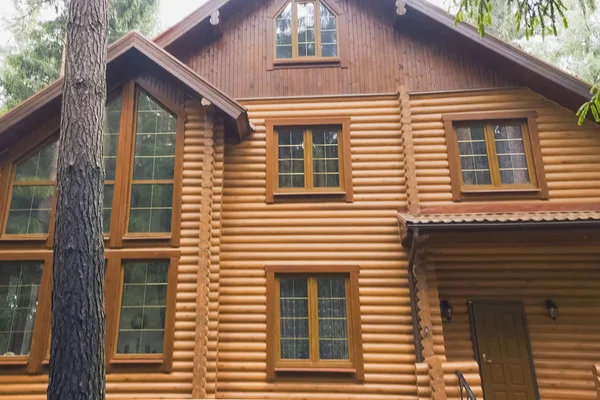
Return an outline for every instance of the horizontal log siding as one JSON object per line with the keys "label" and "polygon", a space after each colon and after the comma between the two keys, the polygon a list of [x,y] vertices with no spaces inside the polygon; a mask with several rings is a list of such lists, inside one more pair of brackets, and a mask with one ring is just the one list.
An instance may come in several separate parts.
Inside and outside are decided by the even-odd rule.
{"label": "horizontal log siding", "polygon": [[448,167],[448,156],[442,114],[449,113],[512,110],[536,110],[538,114],[537,122],[546,177],[548,183],[550,202],[582,202],[597,203],[600,198],[600,148],[600,127],[591,123],[578,127],[575,114],[552,103],[541,96],[527,89],[504,90],[420,95],[411,95],[412,129],[416,156],[417,180],[421,206],[443,205],[452,203],[450,175]]}
{"label": "horizontal log siding", "polygon": [[244,0],[235,6],[243,8],[223,23],[223,36],[202,48],[192,48],[196,42],[185,48],[181,55],[182,60],[199,74],[233,97],[244,98],[372,93],[394,93],[399,86],[406,86],[413,91],[448,90],[455,89],[514,86],[516,81],[508,77],[502,72],[450,43],[443,43],[438,32],[413,34],[401,33],[394,28],[395,4],[387,1],[335,0],[347,17],[347,32],[338,32],[339,43],[347,43],[348,54],[344,55],[348,68],[308,66],[268,70],[268,54],[274,52],[274,48],[268,48],[266,36],[270,13],[274,13],[277,5],[283,3],[279,0]]}
{"label": "horizontal log siding", "polygon": [[[203,154],[203,132],[205,128],[204,116],[199,108],[187,108],[187,121],[185,127],[183,188],[182,192],[181,255],[177,283],[177,296],[174,341],[173,366],[171,373],[107,373],[107,399],[180,399],[192,397],[193,362],[195,341],[196,295],[199,259],[198,254],[200,235],[200,201]],[[0,373],[0,400],[45,400],[48,378],[46,372],[40,375],[16,375]]]}
{"label": "horizontal log siding", "polygon": [[[346,99],[303,101],[251,102],[246,104],[256,131],[244,144],[225,146],[225,176],[222,229],[217,397],[235,399],[384,399],[417,400],[417,392],[414,348],[407,273],[408,257],[400,245],[396,215],[398,207],[406,205],[403,174],[399,104],[398,95],[377,99]],[[365,366],[365,383],[355,383],[350,379],[335,379],[304,377],[266,382],[266,347],[273,344],[266,343],[266,276],[264,267],[269,264],[290,265],[337,264],[360,265],[360,305]],[[267,205],[265,201],[265,118],[310,116],[347,116],[351,118],[351,139],[353,170],[354,203],[313,201]]]}
{"label": "horizontal log siding", "polygon": [[[541,400],[596,400],[597,394],[592,369],[594,364],[600,360],[600,299],[598,295],[600,291],[600,250],[591,248],[578,250],[559,246],[526,248],[518,247],[480,248],[475,251],[458,248],[435,250],[431,260],[435,266],[440,298],[448,300],[453,307],[454,315],[451,322],[444,320],[443,325],[446,355],[448,362],[474,360],[467,306],[467,300],[490,299],[522,300],[525,305]],[[552,298],[559,307],[558,319],[554,322],[549,317],[544,303],[547,298]]]}

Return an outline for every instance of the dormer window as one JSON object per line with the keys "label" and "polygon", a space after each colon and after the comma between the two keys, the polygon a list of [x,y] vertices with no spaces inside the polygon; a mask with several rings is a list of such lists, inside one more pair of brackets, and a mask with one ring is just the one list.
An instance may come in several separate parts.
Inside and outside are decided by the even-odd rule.
{"label": "dormer window", "polygon": [[288,61],[335,60],[339,57],[338,34],[338,24],[337,17],[324,1],[292,0],[280,11],[275,19],[275,62]]}

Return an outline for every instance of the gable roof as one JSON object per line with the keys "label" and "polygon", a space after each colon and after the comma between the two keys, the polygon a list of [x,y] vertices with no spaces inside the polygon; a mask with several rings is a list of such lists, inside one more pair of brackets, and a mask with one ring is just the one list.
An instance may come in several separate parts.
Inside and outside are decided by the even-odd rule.
{"label": "gable roof", "polygon": [[[210,101],[225,118],[227,124],[235,130],[241,138],[245,137],[251,130],[246,108],[233,99],[229,97],[201,77],[175,57],[157,45],[136,32],[131,32],[109,46],[107,57],[107,71],[111,64],[115,64],[132,54],[142,57],[144,63],[148,63],[159,68],[175,79],[191,93]],[[59,78],[43,90],[37,93],[0,118],[0,147],[10,141],[12,136],[17,135],[35,121],[37,116],[50,110],[55,111],[61,104],[63,78]],[[131,64],[124,67],[131,70]]]}
{"label": "gable roof", "polygon": [[[447,40],[461,42],[459,48],[476,53],[483,59],[510,73],[535,91],[547,97],[564,107],[576,111],[584,101],[589,100],[591,85],[499,39],[487,34],[482,38],[474,27],[464,22],[455,27],[455,17],[425,0],[376,0],[389,4],[390,12],[395,9],[397,16],[395,25],[396,29],[411,29],[418,32],[432,29],[442,31],[439,37]],[[200,26],[210,24],[211,15],[224,16],[238,11],[239,5],[245,0],[208,0],[205,4],[190,14],[177,24],[158,36],[154,41],[160,46],[168,50],[174,48],[193,36],[196,44]]]}

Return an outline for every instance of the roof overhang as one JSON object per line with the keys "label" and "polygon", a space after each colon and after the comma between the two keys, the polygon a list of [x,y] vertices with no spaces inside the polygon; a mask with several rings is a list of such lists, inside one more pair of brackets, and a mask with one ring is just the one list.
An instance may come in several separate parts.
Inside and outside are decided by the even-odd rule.
{"label": "roof overhang", "polygon": [[496,213],[432,214],[418,216],[402,213],[398,214],[402,243],[409,246],[415,236],[462,233],[493,233],[511,231],[538,231],[574,229],[600,228],[600,211],[580,211],[576,212],[556,212]]}
{"label": "roof overhang", "polygon": [[[117,83],[125,73],[132,74],[135,69],[145,66],[150,66],[158,68],[176,81],[192,96],[209,101],[224,118],[227,127],[235,131],[241,140],[251,132],[251,127],[248,117],[247,109],[236,101],[229,97],[198,75],[187,66],[162,48],[135,32],[131,32],[111,45],[108,50],[107,59],[107,79],[108,87]],[[28,131],[39,121],[38,117],[52,113],[59,113],[62,94],[63,78],[60,78],[0,118],[0,148],[5,148],[10,142]]]}

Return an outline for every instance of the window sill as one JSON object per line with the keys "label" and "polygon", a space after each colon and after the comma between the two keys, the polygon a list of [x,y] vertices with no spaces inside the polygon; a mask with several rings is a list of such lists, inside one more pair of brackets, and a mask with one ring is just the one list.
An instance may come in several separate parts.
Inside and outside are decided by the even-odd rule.
{"label": "window sill", "polygon": [[0,367],[24,367],[28,365],[29,361],[30,360],[26,357],[14,356],[0,356]]}
{"label": "window sill", "polygon": [[45,234],[46,235],[28,235],[24,234],[22,235],[5,235],[0,238],[0,242],[28,242],[33,243],[35,242],[40,243],[47,242],[49,235]]}
{"label": "window sill", "polygon": [[286,59],[274,60],[273,65],[273,69],[294,68],[312,68],[335,67],[341,67],[341,59],[338,57],[334,58],[323,58],[301,59]]}
{"label": "window sill", "polygon": [[538,200],[542,199],[542,191],[538,188],[518,188],[512,189],[508,188],[490,189],[479,189],[462,188],[460,193],[461,193],[460,199],[455,199],[458,201],[481,200]]}
{"label": "window sill", "polygon": [[273,193],[274,202],[297,201],[311,201],[317,199],[320,201],[335,201],[346,200],[347,193],[342,190],[332,190],[330,191],[301,191],[277,192]]}
{"label": "window sill", "polygon": [[169,242],[172,238],[171,234],[128,234],[123,237],[123,241],[128,242],[141,242],[145,241],[162,242]]}
{"label": "window sill", "polygon": [[131,358],[115,358],[111,359],[109,363],[112,365],[143,365],[156,366],[160,366],[164,363],[164,359],[162,356],[158,357],[144,357],[136,355]]}
{"label": "window sill", "polygon": [[352,367],[291,367],[276,367],[275,370],[276,373],[293,373],[297,372],[304,373],[331,373],[348,374],[352,374],[356,373],[356,369]]}

